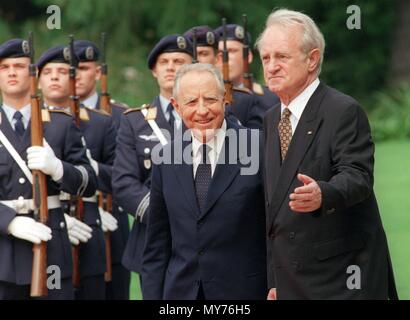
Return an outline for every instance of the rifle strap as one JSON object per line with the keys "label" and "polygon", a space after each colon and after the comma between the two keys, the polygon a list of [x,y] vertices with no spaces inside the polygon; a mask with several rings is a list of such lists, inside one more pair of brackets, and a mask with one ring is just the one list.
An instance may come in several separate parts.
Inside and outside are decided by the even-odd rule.
{"label": "rifle strap", "polygon": [[32,185],[33,181],[33,177],[32,174],[30,170],[23,159],[22,159],[18,153],[7,138],[0,129],[0,141],[4,146],[11,156],[15,161],[23,172]]}

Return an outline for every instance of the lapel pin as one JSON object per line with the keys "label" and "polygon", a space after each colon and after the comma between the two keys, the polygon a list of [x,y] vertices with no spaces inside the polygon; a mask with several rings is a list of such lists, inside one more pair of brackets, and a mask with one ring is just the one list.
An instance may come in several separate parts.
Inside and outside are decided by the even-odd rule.
{"label": "lapel pin", "polygon": [[307,133],[308,135],[312,135],[313,133],[313,131],[308,131]]}

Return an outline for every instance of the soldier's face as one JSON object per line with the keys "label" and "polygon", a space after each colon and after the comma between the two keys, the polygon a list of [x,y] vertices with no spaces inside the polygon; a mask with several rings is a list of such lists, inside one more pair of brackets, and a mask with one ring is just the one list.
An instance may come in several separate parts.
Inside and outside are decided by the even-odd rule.
{"label": "soldier's face", "polygon": [[42,90],[43,96],[48,104],[56,105],[67,100],[69,96],[69,65],[64,63],[56,63],[52,62],[45,65],[40,75],[39,82],[39,86]]}
{"label": "soldier's face", "polygon": [[0,61],[0,90],[3,95],[7,95],[17,97],[27,95],[30,89],[29,72],[29,66],[30,62],[29,58],[25,57],[18,58],[7,58]]}
{"label": "soldier's face", "polygon": [[[234,40],[227,40],[227,46],[229,58],[229,77],[232,82],[236,85],[241,84],[243,75],[243,45],[241,42]],[[223,43],[221,40],[219,43],[218,61],[217,64],[218,68],[222,71],[222,67],[223,57],[222,53],[223,47]],[[249,52],[248,61],[251,64],[253,57],[251,52]]]}
{"label": "soldier's face", "polygon": [[157,79],[158,84],[161,90],[171,92],[174,85],[174,80],[176,73],[184,64],[188,64],[192,62],[192,57],[186,53],[176,52],[172,52],[168,53],[163,53],[158,56],[156,63],[152,71],[153,76]]}
{"label": "soldier's face", "polygon": [[198,46],[197,49],[197,57],[199,62],[202,63],[210,64],[215,65],[217,60],[217,56],[213,47],[205,46]]}
{"label": "soldier's face", "polygon": [[291,27],[287,28],[277,25],[273,25],[266,30],[260,41],[260,52],[264,73],[265,82],[271,91],[279,95],[282,101],[289,102],[295,97],[309,84],[311,79],[316,77],[316,68],[320,58],[320,54],[319,49],[314,49],[308,53],[303,52],[300,44],[302,35],[301,29],[297,27]]}
{"label": "soldier's face", "polygon": [[77,69],[76,78],[76,92],[81,100],[85,99],[95,92],[97,83],[101,77],[101,69],[96,62],[80,62],[80,63]]}
{"label": "soldier's face", "polygon": [[195,136],[202,141],[209,141],[216,135],[215,130],[220,129],[224,118],[224,99],[223,94],[217,85],[216,80],[213,75],[208,72],[203,72],[191,71],[183,76],[180,80],[178,96],[171,99],[174,106],[184,122],[187,128],[192,129]]}

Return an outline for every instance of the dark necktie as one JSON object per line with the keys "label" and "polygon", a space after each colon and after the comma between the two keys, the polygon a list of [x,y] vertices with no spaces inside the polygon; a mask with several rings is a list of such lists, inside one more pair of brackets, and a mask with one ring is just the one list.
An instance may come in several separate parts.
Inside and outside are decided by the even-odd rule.
{"label": "dark necktie", "polygon": [[283,162],[286,156],[292,137],[292,128],[290,120],[291,111],[286,107],[282,114],[282,116],[278,126],[279,136],[280,136],[281,154],[282,162]]}
{"label": "dark necktie", "polygon": [[17,120],[16,121],[14,127],[15,131],[20,138],[22,138],[25,132],[25,130],[24,125],[22,120],[23,116],[20,111],[16,111],[14,114],[13,119]]}
{"label": "dark necktie", "polygon": [[206,202],[209,186],[211,182],[212,176],[212,172],[211,165],[209,157],[209,152],[211,149],[207,144],[203,144],[200,149],[202,160],[200,164],[198,165],[195,177],[195,186],[198,203],[201,213],[203,213],[205,209]]}
{"label": "dark necktie", "polygon": [[172,129],[173,127],[174,129],[175,119],[175,118],[173,114],[173,109],[174,109],[172,104],[170,103],[167,108],[167,111],[169,115],[169,121],[168,121]]}

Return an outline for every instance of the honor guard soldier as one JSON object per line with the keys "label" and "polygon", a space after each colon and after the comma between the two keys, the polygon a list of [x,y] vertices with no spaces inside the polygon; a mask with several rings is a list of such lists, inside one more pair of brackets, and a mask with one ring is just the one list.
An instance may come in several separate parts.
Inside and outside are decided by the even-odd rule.
{"label": "honor guard soldier", "polygon": [[[244,44],[249,45],[251,42],[251,36],[249,32],[246,32],[242,26],[235,24],[226,24],[226,42],[229,55],[229,73],[230,79],[233,83],[234,87],[238,88],[247,89],[244,85],[244,71],[243,50]],[[273,93],[269,91],[267,87],[252,81],[252,88],[251,92],[255,94],[259,102],[259,108],[258,112],[260,113],[262,118],[268,109],[279,103],[278,97]],[[219,46],[218,65],[222,66],[222,56],[223,42],[219,40]],[[253,60],[252,50],[249,47],[248,61],[246,62],[250,65]],[[223,25],[214,30],[222,38],[223,30]]]}
{"label": "honor guard soldier", "polygon": [[[113,198],[112,209],[112,214],[107,213],[100,207],[100,211],[102,219],[103,231],[109,231],[111,255],[112,275],[111,281],[106,282],[106,298],[109,300],[129,300],[130,273],[121,263],[122,258],[129,233],[129,224],[127,215],[120,212],[121,209]],[[101,79],[104,66],[99,64],[100,57],[106,53],[101,51],[94,42],[86,40],[76,40],[74,43],[75,52],[79,59],[79,65],[77,69],[76,88],[76,92],[82,104],[87,108],[94,110],[103,110],[101,95],[97,94],[97,84]],[[119,127],[122,114],[126,110],[126,106],[116,103],[111,100],[109,106],[114,123],[117,131]],[[111,170],[106,170],[107,187],[111,190]],[[115,140],[115,136],[109,137],[111,142]],[[87,137],[86,138],[87,145],[89,145]],[[102,95],[107,93],[101,92]],[[106,62],[102,60],[102,64]]]}
{"label": "honor guard soldier", "polygon": [[[161,93],[154,99],[149,108],[131,109],[124,113],[118,133],[116,155],[113,171],[113,187],[114,197],[121,207],[135,218],[123,257],[123,265],[130,270],[140,273],[141,269],[142,255],[145,239],[145,230],[149,207],[148,209],[150,190],[151,162],[151,151],[158,143],[165,144],[171,139],[174,127],[179,128],[182,123],[180,118],[170,102],[173,88],[175,74],[181,66],[192,63],[192,45],[189,39],[181,35],[168,35],[161,39],[155,46],[148,56],[148,66],[157,82]],[[159,129],[165,129],[169,134],[163,134]]]}
{"label": "honor guard soldier", "polygon": [[[258,99],[255,99],[249,90],[234,86],[232,94],[233,101],[232,101],[231,105],[226,106],[225,110],[228,117],[236,117],[242,125],[246,127],[260,129],[262,124],[262,117],[253,111],[259,109],[258,103]],[[199,63],[208,63],[219,67],[222,68],[222,64],[219,66],[218,61],[218,45],[220,41],[220,35],[208,26],[197,26],[190,29],[183,34],[193,42],[194,34],[195,29],[197,57]],[[231,68],[231,63],[229,63],[229,67]]]}
{"label": "honor guard soldier", "polygon": [[[106,261],[104,235],[102,228],[102,221],[112,229],[117,228],[117,221],[112,217],[100,216],[96,193],[82,198],[83,204],[83,221],[92,231],[92,237],[88,239],[80,239],[71,243],[79,246],[79,266],[80,282],[75,291],[76,299],[87,300],[105,299],[105,287],[104,274],[106,270]],[[80,107],[79,117],[80,115],[79,128],[83,135],[87,149],[87,155],[98,178],[98,190],[111,193],[111,173],[115,152],[115,128],[111,117],[99,110]],[[64,45],[48,49],[40,58],[38,62],[40,86],[42,90],[44,101],[50,110],[67,110],[71,112],[70,108],[66,109],[70,102],[69,78],[70,59],[68,55],[71,54]],[[69,212],[70,200],[70,194],[62,194],[61,199],[66,203],[66,212]],[[78,61],[78,56],[73,59]]]}
{"label": "honor guard soldier", "polygon": [[[0,299],[28,299],[30,295],[30,287],[32,273],[33,243],[47,242],[47,265],[58,270],[61,287],[49,288],[46,299],[73,299],[71,248],[68,231],[72,232],[75,225],[67,225],[59,198],[60,190],[80,196],[91,196],[95,193],[97,182],[95,174],[86,155],[86,151],[81,140],[81,133],[74,124],[71,117],[67,113],[42,110],[44,145],[31,147],[31,129],[30,80],[29,76],[30,48],[27,41],[20,39],[14,39],[0,45],[0,89],[2,96],[2,105],[0,115],[0,174],[2,178],[0,182],[0,262]],[[30,170],[38,170],[46,174],[48,215],[47,226],[34,220],[33,210],[32,175]]]}

